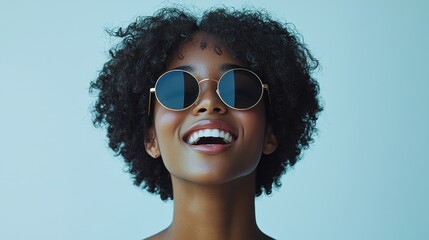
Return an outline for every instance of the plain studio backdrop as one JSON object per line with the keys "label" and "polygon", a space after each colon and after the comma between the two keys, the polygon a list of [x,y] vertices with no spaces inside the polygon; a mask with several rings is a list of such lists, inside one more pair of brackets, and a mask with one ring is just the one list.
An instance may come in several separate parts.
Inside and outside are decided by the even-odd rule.
{"label": "plain studio backdrop", "polygon": [[[275,19],[293,23],[322,65],[316,76],[319,81],[325,109],[318,123],[320,131],[314,144],[305,152],[302,160],[282,178],[283,186],[272,194],[257,199],[257,220],[261,229],[277,239],[428,239],[429,235],[429,162],[428,151],[429,83],[428,79],[429,5],[424,1],[332,1],[288,1],[196,1],[180,1],[201,10],[223,4],[236,7],[249,6],[268,9]],[[139,15],[152,15],[157,9],[172,3],[149,1],[34,1],[2,1],[0,6],[0,239],[141,239],[162,230],[170,223],[172,215],[172,202],[162,202],[159,198],[135,187],[120,157],[115,157],[107,146],[106,131],[92,127],[90,108],[95,99],[88,94],[89,82],[95,79],[104,62],[108,59],[108,50],[118,41],[106,34],[105,29],[127,25]]]}

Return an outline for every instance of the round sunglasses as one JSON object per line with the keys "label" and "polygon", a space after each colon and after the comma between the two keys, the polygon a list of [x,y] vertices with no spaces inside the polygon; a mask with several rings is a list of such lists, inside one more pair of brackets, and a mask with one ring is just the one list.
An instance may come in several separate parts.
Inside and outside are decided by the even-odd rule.
{"label": "round sunglasses", "polygon": [[[254,107],[259,103],[263,96],[264,90],[268,90],[268,85],[262,83],[261,79],[252,71],[242,68],[236,68],[226,71],[217,81],[213,79],[203,79],[199,81],[196,77],[189,72],[184,70],[176,69],[168,71],[161,75],[157,80],[154,88],[149,89],[151,94],[154,93],[159,103],[165,108],[174,111],[186,110],[198,101],[201,92],[199,84],[202,82],[211,80],[217,82],[217,88],[216,92],[224,104],[233,109],[238,110],[246,110]],[[151,98],[150,94],[148,114],[150,114]]]}

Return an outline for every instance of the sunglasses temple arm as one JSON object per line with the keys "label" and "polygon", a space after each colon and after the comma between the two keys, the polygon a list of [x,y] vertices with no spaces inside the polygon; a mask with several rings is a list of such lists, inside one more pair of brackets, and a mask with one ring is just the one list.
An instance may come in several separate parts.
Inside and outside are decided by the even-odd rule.
{"label": "sunglasses temple arm", "polygon": [[273,114],[271,106],[271,100],[270,93],[269,89],[268,84],[263,84],[264,91],[265,89],[266,91],[268,96],[269,106],[270,115],[273,116]]}
{"label": "sunglasses temple arm", "polygon": [[151,108],[152,102],[151,104],[152,93],[156,92],[155,91],[155,88],[150,88],[149,98],[148,109],[148,116],[149,116],[151,112]]}

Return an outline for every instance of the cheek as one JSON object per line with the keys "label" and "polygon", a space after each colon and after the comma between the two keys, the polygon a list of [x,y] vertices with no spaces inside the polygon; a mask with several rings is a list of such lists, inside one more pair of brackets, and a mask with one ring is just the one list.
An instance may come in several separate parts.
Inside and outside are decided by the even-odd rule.
{"label": "cheek", "polygon": [[[263,142],[265,132],[266,122],[264,111],[264,108],[260,105],[258,105],[253,111],[253,109],[242,113],[241,112],[239,116],[242,124],[244,133],[247,140],[252,140],[252,142],[259,143]],[[256,141],[256,140],[260,140],[261,141]]]}
{"label": "cheek", "polygon": [[179,119],[179,118],[175,112],[162,109],[163,110],[159,110],[155,111],[155,113],[154,124],[157,129],[158,130],[162,130],[165,128],[170,128],[174,127],[177,123]]}
{"label": "cheek", "polygon": [[241,113],[238,116],[242,124],[243,130],[242,142],[241,142],[239,151],[240,151],[244,161],[240,163],[240,167],[246,168],[250,172],[256,168],[259,163],[262,153],[264,145],[265,129],[266,122],[264,113],[262,108],[253,110]]}
{"label": "cheek", "polygon": [[155,107],[154,115],[155,114],[154,120],[154,124],[158,141],[158,144],[162,155],[167,154],[164,150],[172,149],[167,146],[173,145],[173,140],[177,139],[179,135],[178,130],[183,118],[183,113],[181,112],[170,111],[159,105]]}

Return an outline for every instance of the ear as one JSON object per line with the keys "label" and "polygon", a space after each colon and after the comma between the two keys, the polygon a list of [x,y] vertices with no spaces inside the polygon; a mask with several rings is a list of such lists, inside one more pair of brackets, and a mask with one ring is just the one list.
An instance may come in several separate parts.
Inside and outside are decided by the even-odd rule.
{"label": "ear", "polygon": [[277,137],[275,135],[271,126],[267,124],[266,128],[264,140],[263,153],[267,155],[271,154],[272,153],[276,150],[278,145],[277,141]]}
{"label": "ear", "polygon": [[148,154],[153,158],[157,158],[160,156],[160,152],[157,140],[156,135],[155,129],[153,127],[149,127],[145,135],[145,149]]}

